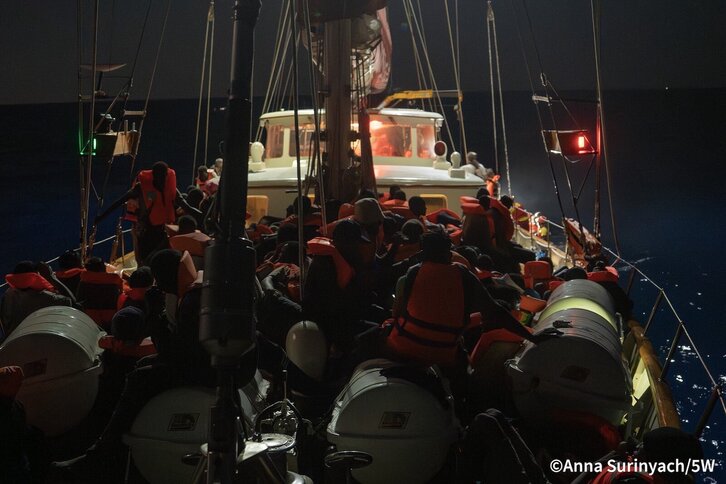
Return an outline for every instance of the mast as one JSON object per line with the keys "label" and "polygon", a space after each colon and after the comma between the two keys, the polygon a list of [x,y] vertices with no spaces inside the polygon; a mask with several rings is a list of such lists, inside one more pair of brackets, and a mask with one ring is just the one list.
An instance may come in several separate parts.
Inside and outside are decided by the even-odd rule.
{"label": "mast", "polygon": [[324,52],[326,97],[325,106],[327,140],[328,192],[331,197],[342,201],[345,194],[343,183],[343,173],[349,162],[351,109],[351,62],[350,58],[351,46],[351,19],[346,18],[325,22]]}

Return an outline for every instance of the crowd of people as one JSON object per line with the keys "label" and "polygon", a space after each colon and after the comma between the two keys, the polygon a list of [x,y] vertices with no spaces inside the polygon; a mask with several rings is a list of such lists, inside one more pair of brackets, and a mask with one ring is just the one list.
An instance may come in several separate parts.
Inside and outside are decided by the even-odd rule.
{"label": "crowd of people", "polygon": [[[266,216],[247,227],[247,236],[255,243],[260,287],[255,299],[257,306],[257,348],[242,358],[274,378],[287,371],[287,384],[302,394],[335,395],[358,363],[377,356],[422,365],[439,365],[451,380],[453,391],[464,393],[469,354],[484,333],[503,328],[515,339],[535,343],[561,336],[557,330],[535,334],[525,325],[561,281],[584,278],[600,282],[614,297],[618,311],[627,318],[633,305],[617,284],[617,275],[601,260],[594,259],[588,268],[554,268],[550,259],[512,242],[519,208],[509,196],[497,197],[492,185],[461,199],[462,213],[444,209],[430,212],[421,196],[408,197],[400,187],[393,186],[385,195],[363,190],[351,203],[327,200],[325,214],[307,197],[292,200],[284,218]],[[125,461],[121,437],[150,398],[166,389],[183,385],[215,386],[215,374],[198,339],[201,280],[205,250],[215,237],[214,205],[223,163],[219,159],[212,170],[200,166],[195,184],[182,194],[177,188],[175,171],[162,162],[140,172],[132,189],[97,217],[97,222],[126,204],[126,218],[132,221],[137,270],[123,276],[96,256],[84,261],[72,250],[61,255],[56,272],[44,263],[20,262],[6,278],[9,285],[0,307],[4,339],[30,314],[41,307],[64,305],[80,308],[110,335],[105,340],[108,387],[116,390],[105,430],[83,456],[54,466],[82,476],[121,475]],[[320,351],[299,361],[286,355],[287,334],[299,321],[312,321],[305,329],[317,333]],[[18,381],[17,368],[7,380]],[[298,238],[300,223],[304,241]],[[250,376],[239,374],[242,383]]]}

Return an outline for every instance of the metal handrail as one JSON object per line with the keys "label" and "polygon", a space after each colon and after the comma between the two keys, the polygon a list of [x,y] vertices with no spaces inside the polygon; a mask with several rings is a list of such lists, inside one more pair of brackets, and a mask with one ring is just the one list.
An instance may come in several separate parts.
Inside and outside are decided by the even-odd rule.
{"label": "metal handrail", "polygon": [[[103,244],[113,240],[117,238],[118,234],[115,234],[111,236],[100,241],[94,242],[94,246]],[[57,261],[61,257],[59,256],[56,257],[44,262],[47,264],[51,264]],[[124,234],[130,233],[132,229],[126,229],[121,232],[122,236]],[[6,281],[5,283],[0,284],[0,290],[9,284]],[[79,248],[76,250],[80,250],[80,246]]]}

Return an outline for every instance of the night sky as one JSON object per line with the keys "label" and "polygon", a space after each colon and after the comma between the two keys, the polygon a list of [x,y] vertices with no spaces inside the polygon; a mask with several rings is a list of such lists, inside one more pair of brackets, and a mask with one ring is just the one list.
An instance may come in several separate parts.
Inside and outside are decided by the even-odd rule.
{"label": "night sky", "polygon": [[[633,1],[603,1],[603,80],[605,89],[726,88],[726,1]],[[70,102],[76,99],[78,58],[75,2],[51,0],[5,0],[0,21],[0,61],[0,104]],[[589,5],[587,0],[529,1],[528,5],[545,70],[558,89],[591,89],[594,85]],[[173,0],[152,98],[197,98],[207,5],[205,0]],[[106,0],[102,2],[99,62],[132,62],[147,4],[147,0]],[[462,81],[464,90],[488,90],[484,0],[459,0],[461,37]],[[528,47],[530,62],[536,64],[521,0],[494,1],[502,62],[503,82],[506,90],[529,89],[511,4],[519,10],[519,24]],[[439,87],[446,90],[454,87],[450,73],[451,59],[442,0],[421,0],[430,52],[440,70]],[[408,30],[399,0],[391,0],[389,12],[394,43],[393,88],[416,88]],[[264,0],[257,31],[257,67],[255,77],[255,94],[264,94],[281,0]],[[213,96],[224,96],[228,82],[232,0],[217,0]],[[145,97],[167,2],[154,0],[136,74],[134,97]],[[81,0],[85,8],[84,33],[85,62],[90,62],[90,0]],[[118,73],[128,75],[130,65]]]}

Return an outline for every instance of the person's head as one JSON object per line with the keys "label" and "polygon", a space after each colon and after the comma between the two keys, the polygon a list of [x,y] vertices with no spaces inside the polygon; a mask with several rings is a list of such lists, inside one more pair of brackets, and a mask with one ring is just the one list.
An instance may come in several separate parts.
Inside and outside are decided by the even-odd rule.
{"label": "person's head", "polygon": [[507,195],[504,195],[500,197],[499,201],[508,209],[512,208],[512,207],[514,203],[513,199]]}
{"label": "person's head", "polygon": [[392,200],[397,200],[406,201],[407,197],[405,193],[401,190],[398,190],[398,191],[392,194],[391,197]]}
{"label": "person's head", "polygon": [[416,243],[420,241],[420,239],[424,232],[424,228],[422,223],[416,219],[412,219],[405,222],[403,226],[401,231],[402,233],[410,243]]}
{"label": "person's head", "polygon": [[359,200],[367,198],[371,198],[375,200],[379,199],[378,198],[376,193],[369,189],[362,189],[359,193],[357,199],[355,200]]}
{"label": "person's head", "polygon": [[24,260],[26,261],[21,261],[16,264],[13,270],[13,274],[17,274],[30,273],[38,272],[38,268],[36,263],[28,260]]}
{"label": "person's head", "polygon": [[386,241],[390,241],[393,235],[399,230],[399,226],[397,221],[395,217],[391,216],[385,216],[382,223],[384,234]]}
{"label": "person's head", "polygon": [[354,220],[349,219],[345,219],[336,224],[332,234],[332,239],[336,248],[347,262],[354,266],[358,265],[361,261],[360,244],[365,243],[370,241],[363,228],[359,223]]}
{"label": "person's head", "polygon": [[141,288],[152,287],[154,280],[153,275],[150,267],[146,266],[141,266],[136,269],[129,277],[128,283],[131,288]]}
{"label": "person's head", "polygon": [[79,255],[76,251],[72,250],[68,250],[59,257],[58,262],[59,268],[62,270],[67,270],[77,268],[82,268],[83,266],[81,259]]}
{"label": "person's head", "polygon": [[551,258],[548,256],[543,256],[536,259],[539,261],[543,261],[548,263],[552,269],[554,269],[554,265]]}
{"label": "person's head", "polygon": [[465,258],[469,264],[470,267],[472,268],[476,267],[478,260],[479,252],[475,247],[471,246],[464,246],[455,247],[453,250]]}
{"label": "person's head", "polygon": [[422,259],[424,261],[448,264],[451,260],[451,241],[447,235],[439,232],[428,232],[421,237]]}
{"label": "person's head", "polygon": [[102,273],[106,271],[105,265],[103,261],[100,257],[95,257],[95,256],[88,259],[85,264],[85,269],[90,272]]}
{"label": "person's head", "polygon": [[413,214],[417,217],[425,216],[426,214],[427,208],[425,200],[419,196],[412,196],[408,202],[409,208]]}
{"label": "person's head", "polygon": [[471,151],[467,153],[466,158],[468,164],[471,164],[477,166],[479,165],[478,158],[478,156],[476,152]]}
{"label": "person's head", "polygon": [[120,309],[113,317],[111,323],[111,331],[115,338],[131,344],[139,342],[144,337],[145,318],[144,311],[137,307],[130,306]]}
{"label": "person's head", "polygon": [[178,234],[180,235],[194,233],[197,228],[197,222],[193,217],[188,215],[183,215],[185,216],[180,217],[178,221]]}
{"label": "person's head", "polygon": [[223,159],[221,158],[216,158],[214,162],[214,166],[213,168],[216,174],[219,175],[221,174],[223,167]]}
{"label": "person's head", "polygon": [[370,235],[375,233],[382,222],[384,217],[380,206],[378,202],[375,198],[364,198],[357,201],[354,208],[354,220],[364,227],[367,232]]}
{"label": "person's head", "polygon": [[172,249],[164,249],[153,255],[149,264],[157,286],[163,291],[170,294],[178,294],[178,275],[179,263],[182,257],[182,253]]}
{"label": "person's head", "polygon": [[208,177],[208,173],[207,168],[205,165],[199,165],[197,169],[197,177],[201,183],[207,181]]}
{"label": "person's head", "polygon": [[194,187],[188,191],[186,200],[188,204],[194,208],[199,208],[201,203],[204,198],[204,193],[198,188]]}
{"label": "person's head", "polygon": [[485,210],[488,210],[490,207],[491,198],[487,195],[483,195],[477,198],[480,206]]}
{"label": "person's head", "polygon": [[162,161],[158,161],[153,165],[151,169],[152,173],[152,183],[154,187],[157,190],[163,193],[166,182],[167,175],[169,167],[166,163]]}
{"label": "person's head", "polygon": [[393,199],[393,196],[396,192],[401,191],[401,187],[397,185],[391,185],[389,188],[389,198]]}
{"label": "person's head", "polygon": [[587,279],[587,274],[585,270],[579,267],[573,267],[565,272],[562,277],[566,281],[574,280],[579,279]]}
{"label": "person's head", "polygon": [[480,254],[477,258],[476,265],[480,270],[490,271],[494,270],[494,265],[493,261],[489,255],[485,254]]}
{"label": "person's head", "polygon": [[292,204],[292,213],[298,214],[300,203],[302,203],[302,215],[304,216],[312,212],[312,204],[310,200],[307,196],[299,196],[295,198]]}

